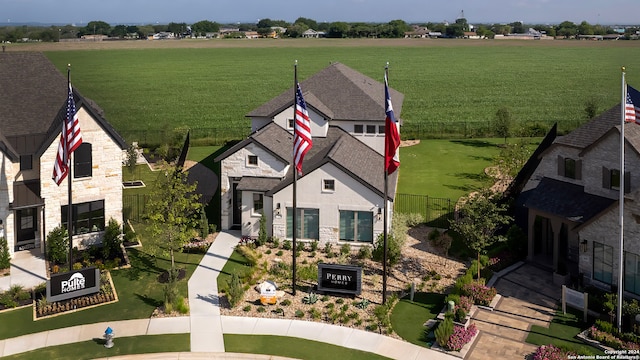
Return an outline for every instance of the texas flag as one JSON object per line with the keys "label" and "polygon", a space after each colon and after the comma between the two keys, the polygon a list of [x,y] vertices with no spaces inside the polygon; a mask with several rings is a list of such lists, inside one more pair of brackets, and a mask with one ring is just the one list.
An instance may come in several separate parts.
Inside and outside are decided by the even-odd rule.
{"label": "texas flag", "polygon": [[385,170],[388,174],[392,174],[398,168],[400,164],[398,150],[400,143],[399,125],[394,115],[393,107],[391,101],[388,84],[387,76],[386,73],[384,78],[385,84],[385,110],[386,114],[385,127]]}

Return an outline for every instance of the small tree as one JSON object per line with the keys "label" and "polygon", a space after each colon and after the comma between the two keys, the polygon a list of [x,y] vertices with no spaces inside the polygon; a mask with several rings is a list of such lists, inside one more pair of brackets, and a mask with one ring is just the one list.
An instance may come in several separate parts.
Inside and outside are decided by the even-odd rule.
{"label": "small tree", "polygon": [[497,110],[495,118],[493,125],[494,131],[497,136],[504,138],[506,145],[507,139],[510,135],[513,121],[511,113],[508,107],[502,107]]}
{"label": "small tree", "polygon": [[585,101],[585,106],[584,111],[587,118],[587,119],[591,119],[595,117],[597,113],[599,103],[598,98],[594,97],[592,97]]}
{"label": "small tree", "polygon": [[200,213],[200,234],[203,240],[206,238],[209,233],[209,224],[208,219],[205,208],[203,207],[202,206]]}
{"label": "small tree", "polygon": [[198,200],[201,195],[194,193],[197,184],[188,184],[187,175],[179,169],[171,167],[160,173],[154,187],[151,192],[149,201],[147,205],[147,211],[150,224],[151,237],[147,243],[152,254],[169,255],[171,260],[171,272],[176,272],[174,253],[182,251],[185,244],[191,240],[192,232],[197,226],[198,215],[202,205]]}
{"label": "small tree", "polygon": [[488,247],[497,242],[506,240],[506,236],[495,234],[500,227],[509,223],[513,219],[506,212],[506,204],[499,204],[499,195],[492,195],[487,189],[473,196],[470,196],[464,204],[459,208],[457,218],[451,222],[451,229],[455,231],[462,236],[468,247],[477,253],[478,261],[478,281],[480,278],[480,254],[485,251]]}
{"label": "small tree", "polygon": [[126,154],[125,165],[131,177],[131,180],[135,180],[134,177],[134,173],[136,168],[138,155],[138,148],[136,143],[132,143],[127,149]]}
{"label": "small tree", "polygon": [[5,237],[0,237],[0,269],[6,269],[10,267],[10,255],[8,246],[8,242]]}
{"label": "small tree", "polygon": [[62,264],[66,262],[68,251],[68,234],[67,230],[61,226],[57,226],[57,227],[50,231],[47,236],[47,254],[48,260],[56,264]]}

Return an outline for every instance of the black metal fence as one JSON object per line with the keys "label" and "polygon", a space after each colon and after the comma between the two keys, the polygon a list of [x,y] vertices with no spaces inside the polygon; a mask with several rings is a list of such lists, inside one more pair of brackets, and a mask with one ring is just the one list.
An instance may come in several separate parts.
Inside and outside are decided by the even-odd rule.
{"label": "black metal fence", "polygon": [[200,128],[190,128],[182,127],[173,129],[161,130],[119,130],[120,135],[125,139],[127,143],[137,142],[139,146],[153,148],[160,145],[177,141],[181,142],[189,131],[192,146],[212,146],[223,145],[229,141],[238,140],[245,138],[250,134],[251,128],[247,125],[227,125],[223,126]]}
{"label": "black metal fence", "polygon": [[[475,121],[441,122],[436,121],[432,122],[408,123],[403,124],[401,128],[401,135],[403,139],[445,139],[491,137],[495,137],[495,132],[491,125],[492,121],[488,120],[479,120]],[[534,121],[523,121],[515,122],[512,127],[511,132],[511,137],[543,137],[557,123],[559,133],[565,133],[576,128],[584,123],[584,120],[568,120],[564,121],[548,120],[538,120]]]}
{"label": "black metal fence", "polygon": [[425,195],[405,194],[396,194],[394,202],[394,211],[399,213],[408,214],[416,213],[422,215],[424,221],[431,226],[442,228],[449,228],[450,221],[453,217],[455,205],[455,201],[447,198],[438,198]]}
{"label": "black metal fence", "polygon": [[145,214],[146,205],[149,199],[149,194],[123,194],[123,213],[124,221],[138,222],[142,221]]}

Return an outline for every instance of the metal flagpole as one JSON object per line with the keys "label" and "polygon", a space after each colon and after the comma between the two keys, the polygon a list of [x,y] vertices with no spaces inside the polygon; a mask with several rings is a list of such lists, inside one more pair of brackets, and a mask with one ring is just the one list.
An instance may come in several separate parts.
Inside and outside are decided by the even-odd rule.
{"label": "metal flagpole", "polygon": [[[387,147],[385,138],[384,175],[384,193],[383,204],[384,208],[383,227],[383,280],[382,304],[386,304],[387,282],[387,278],[388,238],[387,221],[388,213],[387,205],[388,187],[388,170],[386,160],[386,149]],[[388,78],[388,61],[385,67],[385,78]],[[386,108],[386,100],[385,98],[385,110]]]}
{"label": "metal flagpole", "polygon": [[[293,169],[294,174],[293,189],[293,213],[292,220],[293,224],[292,247],[293,253],[292,276],[292,293],[295,297],[296,293],[296,243],[297,221],[297,179],[298,175],[297,172],[295,154],[292,163],[294,168]],[[295,60],[294,67],[294,85],[293,89],[294,93],[293,112],[294,128],[294,137],[293,135],[294,146],[295,148],[296,135],[295,137],[296,125],[296,110],[297,100],[296,96],[297,88],[297,60]]]}
{"label": "metal flagpole", "polygon": [[618,274],[617,325],[618,331],[621,331],[622,321],[623,286],[623,275],[624,235],[624,197],[625,185],[624,181],[625,177],[625,149],[624,145],[625,141],[625,111],[627,94],[627,90],[625,78],[625,68],[623,65],[622,70],[622,91],[621,114],[620,145],[620,177],[619,196],[619,224],[620,232],[619,239]]}
{"label": "metal flagpole", "polygon": [[[71,179],[72,175],[71,156],[69,152],[69,143],[68,139],[69,133],[68,128],[70,120],[68,117],[74,115],[67,112],[67,119],[63,120],[63,125],[62,130],[64,133],[62,137],[64,142],[63,147],[65,153],[66,159],[65,158],[67,168],[68,190],[68,201],[67,224],[69,248],[69,271],[73,271],[73,253],[72,230],[72,183]],[[67,91],[70,91],[70,64],[68,64],[68,77]],[[67,103],[67,110],[69,106]]]}

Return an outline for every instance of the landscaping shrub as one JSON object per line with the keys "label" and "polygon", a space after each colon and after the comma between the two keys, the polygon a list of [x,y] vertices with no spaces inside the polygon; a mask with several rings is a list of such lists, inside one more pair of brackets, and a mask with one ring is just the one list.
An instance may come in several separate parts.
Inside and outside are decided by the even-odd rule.
{"label": "landscaping shrub", "polygon": [[113,257],[119,256],[121,252],[121,247],[120,249],[121,241],[121,227],[115,219],[111,218],[106,226],[102,242],[102,255],[104,260],[109,259]]}
{"label": "landscaping shrub", "polygon": [[368,246],[361,246],[358,251],[358,255],[357,256],[358,258],[363,260],[371,258],[372,254],[371,248]]}
{"label": "landscaping shrub", "polygon": [[318,266],[315,264],[311,264],[303,266],[297,268],[296,270],[298,279],[308,281],[317,281],[318,277]]}
{"label": "landscaping shrub", "polygon": [[438,327],[435,329],[434,333],[437,343],[445,349],[454,330],[453,327],[453,320],[449,317],[445,317],[445,319],[439,323]]}
{"label": "landscaping shrub", "polygon": [[0,269],[5,269],[10,268],[10,255],[8,246],[8,242],[5,237],[0,237]]}
{"label": "landscaping shrub", "polygon": [[[388,233],[387,240],[387,257],[389,266],[393,266],[397,264],[400,260],[402,256],[401,251],[402,245],[394,235]],[[374,247],[372,253],[372,259],[379,262],[383,262],[384,250],[384,234],[379,234],[375,242]]]}
{"label": "landscaping shrub", "polygon": [[588,337],[601,343],[605,345],[613,348],[617,350],[640,350],[640,344],[621,340],[612,334],[611,333],[607,333],[598,329],[594,325],[588,329]]}
{"label": "landscaping shrub", "polygon": [[61,226],[57,226],[57,227],[50,231],[47,236],[47,259],[55,264],[63,264],[66,262],[68,251],[68,234],[66,229]]}
{"label": "landscaping shrub", "polygon": [[245,245],[241,245],[236,247],[236,249],[240,254],[246,258],[250,266],[255,266],[258,262],[260,256],[259,255],[255,250]]}
{"label": "landscaping shrub", "polygon": [[282,248],[285,250],[291,250],[292,248],[292,244],[291,240],[287,240],[289,239],[283,241]]}
{"label": "landscaping shrub", "polygon": [[244,288],[237,273],[234,272],[232,275],[230,280],[228,284],[228,289],[227,293],[229,302],[231,307],[235,307],[242,298],[244,292]]}
{"label": "landscaping shrub", "polygon": [[310,251],[312,252],[316,252],[318,249],[318,240],[313,240],[310,244]]}
{"label": "landscaping shrub", "polygon": [[265,245],[267,241],[266,220],[266,215],[262,214],[259,221],[259,232],[258,237],[256,240],[256,246],[261,246]]}
{"label": "landscaping shrub", "polygon": [[341,245],[340,252],[343,255],[349,255],[351,251],[351,248],[349,243],[345,243]]}

